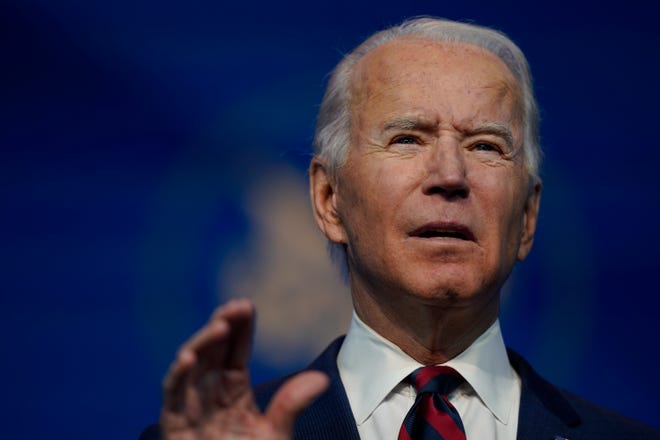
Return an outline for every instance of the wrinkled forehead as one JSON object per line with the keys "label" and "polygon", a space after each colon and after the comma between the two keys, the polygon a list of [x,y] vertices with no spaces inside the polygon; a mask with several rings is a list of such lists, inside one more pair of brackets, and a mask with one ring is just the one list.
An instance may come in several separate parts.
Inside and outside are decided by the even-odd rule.
{"label": "wrinkled forehead", "polygon": [[488,89],[501,97],[509,95],[513,102],[513,117],[518,122],[522,122],[522,94],[520,85],[506,64],[495,54],[481,47],[466,43],[439,42],[420,38],[404,37],[383,44],[370,51],[357,62],[350,80],[350,104],[351,112],[357,111],[369,100],[398,88],[402,88],[414,82],[418,84],[423,83],[426,88],[468,87],[472,84],[477,92],[481,89]]}

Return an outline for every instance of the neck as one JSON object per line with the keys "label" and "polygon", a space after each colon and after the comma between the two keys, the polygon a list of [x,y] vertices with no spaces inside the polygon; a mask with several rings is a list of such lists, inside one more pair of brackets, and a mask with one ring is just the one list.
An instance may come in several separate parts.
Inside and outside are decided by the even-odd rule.
{"label": "neck", "polygon": [[423,301],[418,298],[402,295],[398,296],[396,300],[392,301],[363,292],[352,288],[353,303],[357,314],[363,322],[382,336],[398,346],[407,354],[423,365],[427,365],[443,363],[455,357],[466,349],[497,320],[499,308],[499,294],[488,295],[485,300],[474,300],[465,305],[445,304],[441,301],[435,302]]}

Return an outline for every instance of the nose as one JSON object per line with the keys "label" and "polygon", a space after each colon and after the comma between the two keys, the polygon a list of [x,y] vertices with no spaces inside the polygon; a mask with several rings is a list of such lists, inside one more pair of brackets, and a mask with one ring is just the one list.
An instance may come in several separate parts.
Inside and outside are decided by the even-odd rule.
{"label": "nose", "polygon": [[426,164],[427,174],[422,186],[422,190],[425,195],[438,195],[448,200],[463,199],[468,197],[470,190],[467,178],[467,170],[464,157],[459,146],[449,145],[436,145],[432,150],[432,155]]}

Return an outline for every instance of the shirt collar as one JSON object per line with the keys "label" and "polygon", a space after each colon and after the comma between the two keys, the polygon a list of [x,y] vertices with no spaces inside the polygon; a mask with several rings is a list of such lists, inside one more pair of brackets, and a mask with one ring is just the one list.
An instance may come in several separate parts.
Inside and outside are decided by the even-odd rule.
{"label": "shirt collar", "polygon": [[[406,354],[400,348],[377,333],[360,320],[354,311],[350,327],[337,358],[337,362],[341,378],[358,425],[362,424],[397,385],[409,374],[422,365]],[[486,406],[500,422],[507,424],[514,400],[515,373],[509,363],[498,320],[497,320],[463,352],[444,364],[453,368],[461,374]]]}

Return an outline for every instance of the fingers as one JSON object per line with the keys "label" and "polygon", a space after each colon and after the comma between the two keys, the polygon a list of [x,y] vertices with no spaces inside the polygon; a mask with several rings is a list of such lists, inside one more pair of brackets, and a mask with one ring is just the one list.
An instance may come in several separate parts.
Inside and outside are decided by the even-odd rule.
{"label": "fingers", "polygon": [[[205,423],[213,423],[213,429],[235,426],[237,420],[250,420],[254,421],[239,427],[242,433],[246,428],[255,429],[268,426],[267,430],[279,434],[278,438],[289,438],[297,415],[304,409],[328,387],[329,379],[321,372],[307,372],[299,374],[285,383],[273,398],[265,415],[260,416],[254,402],[249,383],[248,365],[254,318],[254,308],[248,300],[233,300],[216,310],[207,324],[182,345],[163,382],[164,404],[160,422],[165,432],[183,432],[190,429],[197,429]],[[217,421],[226,419],[227,423],[218,425]],[[237,418],[236,414],[244,414]]]}
{"label": "fingers", "polygon": [[229,332],[229,327],[227,323],[222,321],[215,321],[208,324],[192,336],[180,349],[175,360],[170,367],[163,382],[163,390],[164,406],[166,410],[177,412],[184,406],[186,397],[186,386],[190,383],[190,379],[199,363],[200,358],[200,354],[204,348],[218,343],[224,339]]}
{"label": "fingers", "polygon": [[298,414],[307,407],[329,387],[329,378],[324,374],[317,371],[309,371],[298,374],[283,384],[271,401],[268,407],[265,415],[270,421],[278,433],[284,434],[289,438],[292,432],[295,420]]}
{"label": "fingers", "polygon": [[224,306],[217,309],[212,316],[212,321],[223,321],[228,322],[231,330],[230,337],[228,341],[228,349],[225,361],[227,368],[232,369],[246,369],[248,365],[254,326],[254,308],[251,302],[246,299],[237,299],[229,302]]}
{"label": "fingers", "polygon": [[[217,308],[208,323],[182,345],[163,382],[163,390],[164,408],[169,411],[178,412],[186,405],[186,399],[190,398],[190,386],[207,384],[214,389],[212,378],[217,381],[223,371],[247,369],[252,335],[254,310],[250,301],[237,299]],[[207,400],[212,391],[222,391],[208,389],[201,392],[191,394]],[[188,406],[195,403],[188,401]],[[206,402],[194,402],[202,404]]]}

